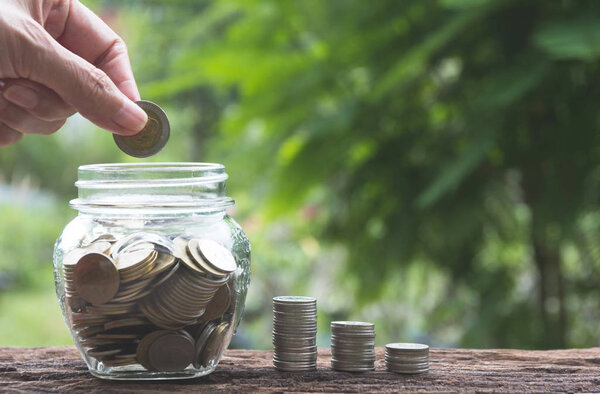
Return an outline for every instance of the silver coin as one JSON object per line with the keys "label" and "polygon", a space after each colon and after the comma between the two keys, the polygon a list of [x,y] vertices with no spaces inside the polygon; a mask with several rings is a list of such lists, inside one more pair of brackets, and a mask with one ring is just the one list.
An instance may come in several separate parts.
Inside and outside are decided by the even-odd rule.
{"label": "silver coin", "polygon": [[197,241],[197,247],[202,257],[212,268],[225,273],[233,272],[238,267],[233,256],[230,251],[215,241],[208,239],[202,239]]}
{"label": "silver coin", "polygon": [[278,296],[273,298],[274,305],[275,304],[279,303],[284,304],[316,304],[316,298],[312,297],[298,296]]}
{"label": "silver coin", "polygon": [[131,156],[139,158],[143,158],[151,156],[159,152],[166,144],[170,135],[170,126],[168,118],[165,112],[157,104],[145,100],[135,101],[148,115],[148,120],[144,128],[138,133],[134,135],[128,136],[113,134],[114,141],[122,151]]}
{"label": "silver coin", "polygon": [[429,346],[424,344],[412,343],[390,343],[385,346],[386,350],[393,351],[427,351],[429,350]]}

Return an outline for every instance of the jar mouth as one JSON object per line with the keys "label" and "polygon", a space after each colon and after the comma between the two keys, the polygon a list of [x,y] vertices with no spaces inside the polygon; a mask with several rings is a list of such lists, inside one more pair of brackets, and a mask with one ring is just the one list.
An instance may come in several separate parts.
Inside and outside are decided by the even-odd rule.
{"label": "jar mouth", "polygon": [[84,165],[78,168],[78,179],[75,185],[78,189],[78,198],[70,202],[71,207],[86,212],[102,209],[133,209],[174,210],[179,212],[194,211],[220,211],[234,204],[233,200],[225,195],[225,182],[228,176],[223,165],[215,163],[167,162],[163,163],[124,163]]}

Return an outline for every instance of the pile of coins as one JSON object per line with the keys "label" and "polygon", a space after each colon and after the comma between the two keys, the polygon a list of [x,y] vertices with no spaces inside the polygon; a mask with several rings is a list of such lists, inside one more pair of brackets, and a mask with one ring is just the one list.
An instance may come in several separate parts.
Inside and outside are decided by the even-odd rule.
{"label": "pile of coins", "polygon": [[340,371],[360,372],[374,370],[375,356],[374,348],[375,342],[375,331],[373,323],[350,321],[335,321],[331,323],[332,336],[331,337],[331,352],[332,354],[331,365],[333,369]]}
{"label": "pile of coins", "polygon": [[273,343],[274,347],[273,364],[276,369],[283,371],[307,371],[316,369],[317,351],[316,341],[317,323],[317,312],[316,299],[311,297],[282,296],[273,298]]}
{"label": "pile of coins", "polygon": [[423,344],[409,343],[392,343],[385,346],[385,360],[388,371],[404,374],[415,374],[427,372],[429,369],[429,346]]}
{"label": "pile of coins", "polygon": [[213,240],[178,237],[171,239],[156,233],[133,233],[118,240],[109,235],[101,236],[91,243],[66,254],[62,262],[65,286],[65,298],[72,329],[87,355],[103,362],[107,366],[121,366],[139,363],[150,371],[179,371],[192,364],[197,368],[210,366],[217,361],[232,335],[231,320],[235,306],[234,273],[237,267],[234,257],[227,249]]}

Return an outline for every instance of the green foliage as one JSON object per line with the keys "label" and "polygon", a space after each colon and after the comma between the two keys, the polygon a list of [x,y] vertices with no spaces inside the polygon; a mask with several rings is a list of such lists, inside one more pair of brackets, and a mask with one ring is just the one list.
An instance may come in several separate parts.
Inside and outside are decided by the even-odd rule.
{"label": "green foliage", "polygon": [[[331,1],[144,1],[126,2],[97,0],[89,5],[105,15],[127,40],[142,96],[164,105],[173,123],[172,136],[166,150],[150,160],[199,160],[224,162],[231,176],[227,187],[237,202],[235,217],[241,220],[253,244],[253,278],[241,337],[249,340],[244,346],[268,347],[270,297],[283,293],[312,294],[319,298],[321,333],[332,318],[368,319],[377,322],[378,342],[414,339],[455,346],[543,348],[596,345],[598,338],[600,255],[595,241],[600,233],[599,202],[600,147],[598,74],[600,3],[594,1],[492,0],[386,1],[335,0]],[[133,160],[117,152],[109,134],[93,130],[79,118],[56,137],[33,137],[0,153],[0,171],[10,184],[26,178],[63,200],[72,197],[76,165],[96,162]],[[30,220],[25,212],[10,223]],[[327,335],[322,335],[318,344],[327,345]]]}

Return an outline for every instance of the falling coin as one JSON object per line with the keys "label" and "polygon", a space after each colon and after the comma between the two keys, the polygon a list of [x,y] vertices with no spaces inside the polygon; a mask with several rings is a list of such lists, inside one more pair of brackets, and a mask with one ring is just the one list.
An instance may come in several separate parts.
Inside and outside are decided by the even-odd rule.
{"label": "falling coin", "polygon": [[134,135],[128,136],[113,134],[113,137],[117,145],[122,151],[131,156],[139,158],[143,158],[151,156],[159,152],[166,144],[169,138],[170,132],[170,127],[168,119],[164,111],[157,104],[145,100],[135,101],[148,115],[148,120],[145,127],[138,133]]}

